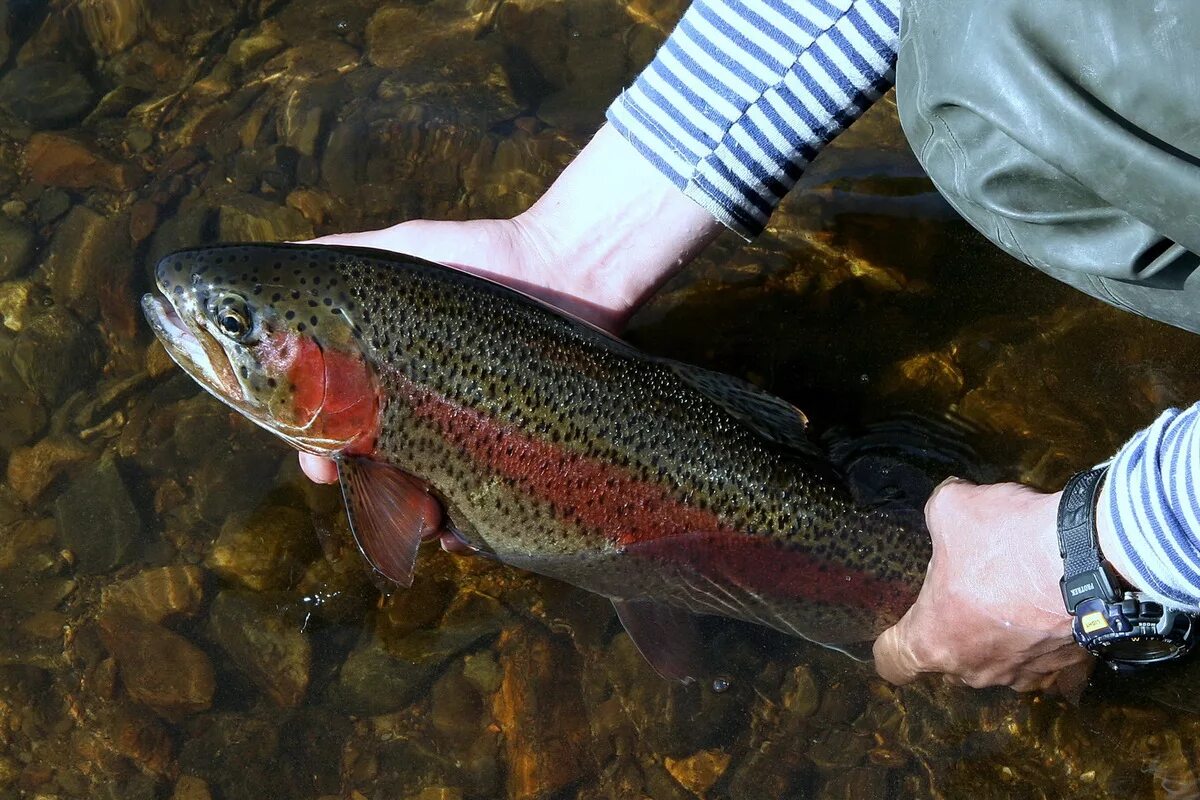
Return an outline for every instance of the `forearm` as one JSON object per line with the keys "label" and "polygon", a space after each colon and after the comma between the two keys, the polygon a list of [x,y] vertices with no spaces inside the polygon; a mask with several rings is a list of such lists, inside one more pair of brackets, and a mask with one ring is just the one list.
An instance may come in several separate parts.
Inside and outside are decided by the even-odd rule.
{"label": "forearm", "polygon": [[1200,492],[1195,488],[1200,464],[1200,403],[1184,411],[1170,410],[1128,442],[1112,459],[1097,510],[1100,546],[1103,553],[1125,579],[1160,602],[1171,607],[1200,611]]}
{"label": "forearm", "polygon": [[761,231],[773,209],[824,145],[844,129],[891,85],[899,30],[899,0],[696,0],[649,67],[609,109],[608,119],[673,185],[727,226],[748,237]]}

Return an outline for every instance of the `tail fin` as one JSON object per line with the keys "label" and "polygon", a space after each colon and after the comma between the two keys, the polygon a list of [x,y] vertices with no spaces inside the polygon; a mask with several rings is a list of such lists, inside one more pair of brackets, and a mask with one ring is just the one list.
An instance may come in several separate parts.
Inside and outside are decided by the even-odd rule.
{"label": "tail fin", "polygon": [[967,478],[977,482],[991,482],[986,469],[969,440],[983,433],[978,426],[952,413],[936,418],[913,412],[898,412],[856,429],[841,426],[829,429],[822,434],[821,441],[833,462],[841,469],[856,500],[864,506],[920,511],[935,487],[944,479],[952,475]]}

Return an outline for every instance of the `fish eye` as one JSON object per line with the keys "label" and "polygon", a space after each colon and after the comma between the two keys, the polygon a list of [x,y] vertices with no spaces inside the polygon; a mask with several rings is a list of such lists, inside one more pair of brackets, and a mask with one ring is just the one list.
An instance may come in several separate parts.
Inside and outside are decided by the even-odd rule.
{"label": "fish eye", "polygon": [[249,310],[244,300],[235,296],[227,296],[222,298],[214,316],[217,326],[221,332],[230,338],[241,341],[245,339],[251,332],[253,328]]}

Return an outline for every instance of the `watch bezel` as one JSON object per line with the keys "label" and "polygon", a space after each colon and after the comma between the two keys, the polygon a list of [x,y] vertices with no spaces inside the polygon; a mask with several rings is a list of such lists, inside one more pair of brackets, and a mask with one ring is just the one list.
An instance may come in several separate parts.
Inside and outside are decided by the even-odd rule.
{"label": "watch bezel", "polygon": [[[1077,643],[1115,669],[1129,669],[1173,661],[1185,655],[1194,647],[1198,630],[1195,618],[1188,613],[1167,608],[1138,592],[1124,592],[1118,602],[1111,602],[1101,598],[1093,598],[1078,604],[1072,623],[1072,631]],[[1119,651],[1145,642],[1147,652],[1142,656]],[[1103,618],[1104,626],[1089,628],[1089,618],[1095,626],[1097,618]]]}

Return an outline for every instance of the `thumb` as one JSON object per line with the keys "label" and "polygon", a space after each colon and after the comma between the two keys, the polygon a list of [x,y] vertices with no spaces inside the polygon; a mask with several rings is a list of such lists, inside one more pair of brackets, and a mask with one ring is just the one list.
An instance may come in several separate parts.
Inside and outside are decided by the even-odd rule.
{"label": "thumb", "polygon": [[873,652],[876,670],[880,676],[890,683],[898,685],[909,683],[916,679],[922,671],[909,643],[907,632],[909,627],[908,623],[910,611],[894,626],[886,630],[878,637],[873,646]]}

